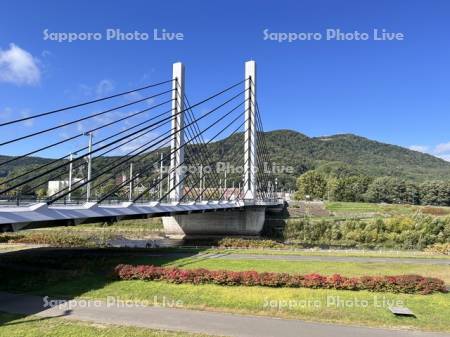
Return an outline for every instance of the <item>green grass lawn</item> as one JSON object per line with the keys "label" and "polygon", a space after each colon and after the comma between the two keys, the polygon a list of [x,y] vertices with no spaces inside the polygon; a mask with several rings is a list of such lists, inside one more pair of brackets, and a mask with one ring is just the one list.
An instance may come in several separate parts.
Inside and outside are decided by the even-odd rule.
{"label": "green grass lawn", "polygon": [[[249,270],[270,271],[331,274],[336,272],[346,275],[354,275],[399,274],[415,272],[426,276],[440,276],[448,281],[449,267],[441,266],[395,264],[376,264],[268,261],[179,258],[158,258],[137,254],[124,253],[99,258],[89,253],[78,261],[75,256],[65,257],[57,254],[58,258],[51,266],[52,270],[45,272],[8,271],[2,270],[0,274],[0,289],[9,291],[26,292],[43,295],[64,296],[97,299],[105,299],[109,296],[114,296],[124,300],[144,300],[152,302],[155,296],[159,298],[165,297],[169,301],[181,301],[185,308],[263,315],[309,320],[384,327],[407,328],[450,332],[450,294],[416,295],[316,289],[254,287],[178,284],[154,281],[118,281],[110,277],[112,267],[119,263],[141,263],[178,266],[185,268],[206,267],[212,269]],[[398,301],[416,313],[417,318],[394,317],[386,308]],[[30,261],[30,265],[37,267],[48,264],[49,258],[39,257]]]}
{"label": "green grass lawn", "polygon": [[[382,210],[384,206],[374,203],[352,202],[326,202],[325,205],[327,210],[334,212],[378,212]],[[391,206],[393,205],[388,205]]]}
{"label": "green grass lawn", "polygon": [[31,316],[25,317],[20,315],[4,313],[0,312],[0,336],[11,337],[39,337],[43,336],[50,337],[121,337],[125,336],[134,337],[206,337],[206,335],[185,333],[181,333],[153,330],[140,328],[116,326],[107,324],[98,324],[68,320],[57,318],[43,318],[36,316]]}
{"label": "green grass lawn", "polygon": [[450,207],[428,206],[409,205],[399,204],[380,204],[374,203],[352,202],[325,202],[325,208],[336,216],[351,217],[362,217],[385,216],[389,216],[412,215],[418,212],[426,214],[441,216],[450,215]]}
{"label": "green grass lawn", "polygon": [[450,255],[446,255],[420,251],[382,250],[372,250],[350,249],[324,250],[326,249],[288,249],[290,248],[282,249],[259,248],[251,249],[227,249],[216,248],[207,250],[211,253],[228,253],[247,254],[270,255],[288,255],[311,256],[327,256],[350,257],[369,257],[392,258],[406,258],[429,259],[450,259]]}
{"label": "green grass lawn", "polygon": [[234,260],[214,258],[214,259],[205,258],[201,259],[197,258],[186,258],[170,262],[158,261],[158,264],[162,264],[184,268],[189,268],[222,269],[239,271],[254,270],[261,272],[267,271],[276,272],[299,273],[303,274],[318,273],[326,275],[339,274],[346,276],[385,275],[416,274],[440,278],[450,285],[450,266],[440,265],[413,264],[407,263],[403,264],[399,263],[372,263],[338,262],[308,261],[292,261],[270,260]]}
{"label": "green grass lawn", "polygon": [[135,231],[138,232],[151,233],[155,232],[158,233],[163,231],[162,219],[158,218],[148,218],[150,219],[145,219],[123,220],[109,224],[101,223],[94,223],[82,224],[75,226],[68,226],[44,228],[27,231],[23,231],[19,233],[23,233],[45,231],[57,231],[80,232],[100,232],[105,231],[109,232],[113,234],[116,233],[120,234],[128,231],[131,232]]}
{"label": "green grass lawn", "polygon": [[12,233],[0,233],[0,242],[22,242],[42,244],[47,244],[51,246],[73,246],[88,247],[103,246],[107,245],[110,240],[119,239],[145,239],[158,237],[162,236],[163,231],[161,219],[155,218],[156,219],[131,220],[121,221],[108,225],[101,223],[85,224],[74,226],[67,226],[43,228],[26,230]]}
{"label": "green grass lawn", "polygon": [[29,248],[25,245],[17,244],[0,244],[0,252],[7,251],[15,251],[25,249]]}
{"label": "green grass lawn", "polygon": [[[148,219],[142,219],[122,220],[108,225],[107,227],[115,229],[141,229],[157,231],[162,231],[163,227],[161,218],[150,218]],[[94,223],[90,224],[83,224],[73,227],[82,230],[86,228],[98,228],[104,227],[104,223]]]}

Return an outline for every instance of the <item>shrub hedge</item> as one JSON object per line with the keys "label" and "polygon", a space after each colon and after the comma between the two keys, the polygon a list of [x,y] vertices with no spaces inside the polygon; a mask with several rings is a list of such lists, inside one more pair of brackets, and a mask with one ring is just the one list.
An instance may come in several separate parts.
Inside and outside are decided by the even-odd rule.
{"label": "shrub hedge", "polygon": [[446,217],[438,218],[425,215],[417,215],[412,217],[402,216],[364,220],[350,220],[336,221],[330,220],[312,221],[309,219],[292,219],[288,220],[283,233],[285,240],[297,242],[307,245],[321,245],[376,248],[415,249],[422,249],[430,245],[437,243],[450,243],[450,217]]}
{"label": "shrub hedge", "polygon": [[262,239],[260,240],[253,239],[233,238],[228,237],[222,239],[218,241],[218,246],[224,248],[282,248],[286,246],[283,244],[273,240]]}
{"label": "shrub hedge", "polygon": [[94,238],[88,235],[84,235],[75,233],[70,233],[59,230],[58,231],[38,232],[28,233],[24,235],[23,234],[11,233],[0,234],[0,242],[18,243],[37,244],[41,244],[48,245],[56,247],[88,247],[93,245],[96,243]]}
{"label": "shrub hedge", "polygon": [[433,253],[436,253],[446,255],[450,255],[450,243],[442,243],[444,244],[437,243],[426,248],[425,251]]}
{"label": "shrub hedge", "polygon": [[424,277],[417,275],[379,276],[345,277],[337,274],[330,276],[324,276],[317,274],[309,274],[305,275],[295,274],[248,271],[237,272],[222,270],[192,269],[182,269],[171,267],[161,267],[150,265],[130,265],[120,264],[115,267],[115,275],[122,280],[161,280],[178,284],[186,283],[197,284],[213,284],[229,286],[255,286],[278,287],[339,289],[348,290],[365,290],[381,292],[430,294],[434,292],[447,292],[447,288],[442,280],[435,278]]}

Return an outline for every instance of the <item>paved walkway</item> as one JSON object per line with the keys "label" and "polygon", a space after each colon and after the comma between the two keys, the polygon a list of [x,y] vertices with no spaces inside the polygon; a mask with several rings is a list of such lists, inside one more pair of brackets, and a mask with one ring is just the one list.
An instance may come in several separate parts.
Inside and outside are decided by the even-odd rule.
{"label": "paved walkway", "polygon": [[412,331],[379,329],[305,322],[297,320],[278,319],[269,317],[236,315],[223,313],[156,307],[128,307],[108,306],[106,302],[90,301],[75,307],[65,304],[48,308],[43,307],[45,301],[42,297],[27,295],[19,295],[0,292],[0,311],[28,315],[32,314],[43,317],[63,317],[69,319],[81,320],[101,323],[133,326],[156,329],[174,330],[223,336],[250,337],[345,337],[353,336],[362,337],[437,337],[450,336],[450,334],[431,333]]}
{"label": "paved walkway", "polygon": [[265,260],[288,261],[310,261],[333,262],[349,262],[372,263],[400,263],[415,264],[438,265],[445,265],[450,266],[450,259],[440,258],[423,258],[391,257],[363,257],[341,256],[317,256],[295,255],[255,254],[225,253],[219,253],[215,254],[199,254],[194,257],[227,259],[236,260],[236,259],[243,260]]}

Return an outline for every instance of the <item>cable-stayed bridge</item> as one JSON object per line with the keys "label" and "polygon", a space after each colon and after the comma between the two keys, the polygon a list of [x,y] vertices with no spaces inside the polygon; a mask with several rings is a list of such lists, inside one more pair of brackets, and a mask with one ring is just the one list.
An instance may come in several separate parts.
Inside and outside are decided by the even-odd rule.
{"label": "cable-stayed bridge", "polygon": [[[197,234],[256,234],[261,230],[266,208],[282,206],[284,201],[276,197],[274,173],[268,171],[269,155],[256,94],[256,63],[248,60],[245,64],[245,78],[191,104],[185,92],[185,72],[183,63],[174,63],[172,78],[124,92],[53,110],[0,123],[1,137],[0,148],[3,154],[13,150],[14,156],[5,156],[0,163],[0,170],[15,165],[21,165],[21,170],[0,180],[0,229],[4,231],[55,225],[74,225],[86,222],[114,221],[125,219],[163,216],[165,230],[172,235]],[[35,157],[49,158],[36,164],[26,165]],[[35,127],[31,133],[26,126],[31,124]],[[27,149],[18,155],[14,149]]]}

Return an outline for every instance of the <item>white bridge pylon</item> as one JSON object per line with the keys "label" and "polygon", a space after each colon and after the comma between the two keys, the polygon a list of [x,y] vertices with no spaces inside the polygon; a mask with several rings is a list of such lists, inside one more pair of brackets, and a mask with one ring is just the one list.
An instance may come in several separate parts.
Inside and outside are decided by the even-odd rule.
{"label": "white bridge pylon", "polygon": [[256,144],[256,137],[257,137],[255,120],[256,98],[256,61],[249,61],[245,63],[245,121],[244,156],[245,154],[244,163],[244,199],[250,200],[254,200],[256,196],[256,157],[257,153]]}
{"label": "white bridge pylon", "polygon": [[[171,148],[169,185],[170,193],[169,197],[171,202],[177,202],[183,197],[184,185],[183,187],[184,175],[184,171],[182,166],[184,159],[184,121],[185,107],[184,103],[185,91],[185,68],[181,61],[173,64],[172,120],[171,125],[172,133]],[[257,158],[256,139],[257,135],[256,128],[256,118],[255,114],[256,106],[256,62],[252,60],[245,63],[245,76],[244,80],[245,90],[245,105],[244,158],[243,192],[245,200],[254,200],[256,197],[256,168]]]}
{"label": "white bridge pylon", "polygon": [[170,168],[169,189],[171,190],[169,197],[171,201],[178,202],[182,197],[184,188],[183,179],[184,181],[183,173],[184,171],[182,165],[184,161],[184,110],[184,99],[185,95],[184,90],[184,66],[181,62],[173,63],[173,67],[172,116],[171,126],[172,132],[171,145]]}

